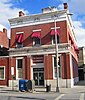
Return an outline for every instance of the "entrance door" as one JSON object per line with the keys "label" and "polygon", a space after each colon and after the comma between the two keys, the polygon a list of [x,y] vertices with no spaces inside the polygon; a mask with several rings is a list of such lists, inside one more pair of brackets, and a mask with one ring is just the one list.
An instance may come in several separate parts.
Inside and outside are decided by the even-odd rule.
{"label": "entrance door", "polygon": [[33,68],[33,78],[35,82],[35,85],[38,86],[43,86],[44,84],[44,68]]}

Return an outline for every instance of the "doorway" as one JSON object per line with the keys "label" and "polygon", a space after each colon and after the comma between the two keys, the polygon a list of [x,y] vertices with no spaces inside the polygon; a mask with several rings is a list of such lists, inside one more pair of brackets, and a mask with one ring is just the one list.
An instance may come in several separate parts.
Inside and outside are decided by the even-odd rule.
{"label": "doorway", "polygon": [[38,86],[44,86],[44,68],[33,68],[33,78],[35,82],[35,85]]}

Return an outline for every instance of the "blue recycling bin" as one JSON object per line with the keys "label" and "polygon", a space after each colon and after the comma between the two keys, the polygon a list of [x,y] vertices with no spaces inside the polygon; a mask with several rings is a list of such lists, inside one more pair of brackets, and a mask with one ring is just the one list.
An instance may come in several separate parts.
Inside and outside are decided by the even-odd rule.
{"label": "blue recycling bin", "polygon": [[28,80],[19,80],[19,91],[27,91],[27,84]]}

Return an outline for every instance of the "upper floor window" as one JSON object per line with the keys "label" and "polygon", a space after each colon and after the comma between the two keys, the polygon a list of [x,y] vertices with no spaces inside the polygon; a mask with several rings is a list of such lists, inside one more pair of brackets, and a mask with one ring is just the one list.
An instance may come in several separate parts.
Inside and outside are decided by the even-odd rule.
{"label": "upper floor window", "polygon": [[40,31],[34,31],[32,34],[33,42],[33,46],[37,46],[41,44],[40,35]]}
{"label": "upper floor window", "polygon": [[[53,35],[52,38],[52,44],[55,44],[55,35]],[[57,43],[60,43],[60,39],[58,34],[57,37]]]}
{"label": "upper floor window", "polygon": [[16,47],[23,47],[23,33],[21,32],[17,32],[16,35]]}
{"label": "upper floor window", "polygon": [[54,29],[53,28],[50,33],[50,34],[52,37],[52,44],[55,44],[55,33],[57,37],[57,43],[60,43],[60,39],[59,34],[60,34],[59,29],[56,29],[56,34]]}
{"label": "upper floor window", "polygon": [[36,37],[37,38],[33,38],[33,46],[37,46],[40,45],[40,39]]}

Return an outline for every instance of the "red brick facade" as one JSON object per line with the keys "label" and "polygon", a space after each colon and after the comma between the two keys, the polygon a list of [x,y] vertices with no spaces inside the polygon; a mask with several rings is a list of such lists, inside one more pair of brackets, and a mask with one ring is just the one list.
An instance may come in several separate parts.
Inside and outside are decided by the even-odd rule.
{"label": "red brick facade", "polygon": [[[43,83],[44,87],[47,83],[45,82],[49,81],[51,85],[54,84],[54,80],[55,82],[56,78],[54,78],[54,67],[53,56],[55,55],[54,50],[55,52],[55,47],[53,52],[52,50],[52,46],[49,50],[49,45],[53,46],[52,45],[52,37],[50,33],[51,32],[51,28],[53,28],[55,27],[55,23],[53,20],[51,23],[49,19],[49,22],[41,23],[33,25],[25,25],[19,24],[23,26],[17,26],[17,25],[12,28],[11,29],[11,36],[10,45],[9,54],[11,57],[9,58],[9,62],[5,64],[1,64],[8,67],[8,73],[7,71],[8,76],[7,80],[5,82],[12,80],[11,66],[12,67],[14,67],[14,70],[15,80],[17,80],[17,70],[16,68],[18,64],[17,61],[18,58],[22,59],[22,77],[23,79],[32,80],[37,80],[36,73],[40,79],[39,78],[38,82],[41,81],[40,85],[42,85]],[[78,64],[77,66],[78,58],[77,53],[74,47],[74,44],[76,47],[76,44],[72,34],[73,34],[71,30],[71,26],[68,25],[67,19],[60,21],[56,21],[56,27],[60,27],[59,31],[60,31],[59,37],[60,39],[60,46],[62,45],[69,44],[70,46],[70,47],[67,53],[66,51],[67,47],[65,47],[65,53],[62,47],[62,52],[58,51],[60,56],[61,75],[62,80],[71,80],[77,78],[78,78]],[[40,35],[41,45],[39,46],[37,48],[35,47],[37,46],[33,47],[33,40],[32,36],[33,30],[39,30],[40,28]],[[22,44],[23,42],[23,47],[19,48],[16,47],[16,33],[20,33],[18,32],[23,32],[23,39]],[[39,60],[38,61],[36,64],[35,61],[33,59]],[[46,52],[47,48],[48,50],[47,55]],[[41,50],[41,55],[39,52],[40,52],[39,50]],[[36,52],[35,48],[38,50],[37,51],[37,52]],[[45,50],[42,52],[43,48]],[[37,58],[33,58],[36,56],[37,56]],[[39,86],[39,85],[37,82],[36,84]],[[47,46],[45,49],[44,46]],[[23,54],[22,56],[22,52],[24,52]],[[7,83],[3,83],[4,85]],[[42,63],[39,62],[42,61]],[[23,19],[25,18],[24,16]],[[34,50],[35,50],[35,51],[31,51]],[[38,58],[41,57],[40,59]],[[42,46],[42,50],[41,48]],[[42,15],[43,17],[43,14]],[[15,51],[12,51],[13,50]],[[2,81],[1,82],[2,84]],[[53,83],[52,82],[53,80]]]}
{"label": "red brick facade", "polygon": [[2,32],[1,30],[0,33],[0,45],[3,45],[3,47],[8,48],[8,42],[7,31],[4,27]]}

